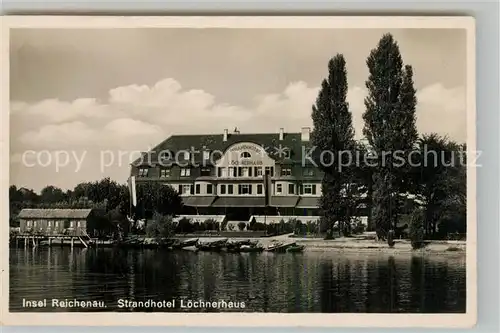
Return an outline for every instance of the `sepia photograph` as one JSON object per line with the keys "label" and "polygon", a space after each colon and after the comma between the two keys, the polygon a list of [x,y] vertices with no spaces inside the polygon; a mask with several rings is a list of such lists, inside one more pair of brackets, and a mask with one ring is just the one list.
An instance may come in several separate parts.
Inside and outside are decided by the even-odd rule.
{"label": "sepia photograph", "polygon": [[[116,324],[141,323],[140,313],[157,313],[159,318],[147,323],[232,323],[237,325],[306,324],[315,320],[297,316],[314,313],[323,325],[436,326],[472,326],[476,319],[476,242],[475,169],[481,162],[475,144],[474,20],[466,17],[233,17],[97,18],[63,17],[13,18],[4,30],[4,127],[8,142],[4,158],[4,187],[10,186],[3,203],[4,277],[2,284],[5,308],[1,321],[24,324],[28,321],[53,325],[73,317],[84,326],[87,318],[63,316],[99,313],[101,320]],[[420,315],[415,317],[376,317],[382,314]]]}

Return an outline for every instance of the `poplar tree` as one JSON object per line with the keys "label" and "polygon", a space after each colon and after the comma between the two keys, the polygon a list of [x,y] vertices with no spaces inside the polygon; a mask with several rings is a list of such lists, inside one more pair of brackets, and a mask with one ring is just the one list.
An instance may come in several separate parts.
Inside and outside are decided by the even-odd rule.
{"label": "poplar tree", "polygon": [[[399,200],[399,194],[408,190],[407,175],[409,170],[408,155],[413,148],[418,137],[415,114],[417,101],[413,81],[413,71],[411,66],[403,66],[403,62],[398,45],[391,34],[385,34],[380,40],[376,48],[371,51],[367,61],[369,75],[366,85],[369,94],[365,99],[365,105],[366,109],[363,117],[365,124],[363,132],[379,158],[379,165],[374,169],[373,198],[373,216],[378,238],[384,238],[390,229],[395,229],[397,225]],[[396,153],[399,158],[395,160]]]}
{"label": "poplar tree", "polygon": [[[328,62],[328,78],[323,81],[316,102],[312,109],[313,130],[311,134],[311,141],[315,150],[314,158],[319,168],[325,173],[322,182],[322,196],[320,202],[320,209],[331,235],[335,222],[339,222],[339,227],[344,233],[347,229],[346,224],[350,218],[350,200],[345,194],[346,187],[350,184],[352,176],[351,167],[346,165],[348,154],[353,154],[354,144],[354,130],[352,124],[352,118],[347,100],[347,93],[348,89],[346,63],[343,55],[338,54]],[[321,158],[321,156],[329,158]]]}

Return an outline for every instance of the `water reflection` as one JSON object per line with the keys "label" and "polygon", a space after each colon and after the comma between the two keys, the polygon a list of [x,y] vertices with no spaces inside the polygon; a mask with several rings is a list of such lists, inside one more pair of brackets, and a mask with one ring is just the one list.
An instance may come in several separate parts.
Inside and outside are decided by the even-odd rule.
{"label": "water reflection", "polygon": [[[465,312],[466,287],[465,280],[465,258],[438,257],[434,258],[364,254],[346,254],[338,252],[293,254],[252,253],[238,254],[218,253],[165,252],[153,250],[75,249],[54,247],[35,249],[10,249],[10,311],[55,311],[51,308],[35,309],[22,308],[22,299],[35,300],[46,298],[89,300],[103,300],[109,307],[92,311],[131,311],[131,309],[116,309],[119,298],[139,301],[183,299],[211,301],[225,300],[246,303],[243,311],[268,312],[353,312],[364,313],[419,312],[424,313]],[[135,311],[158,311],[158,309],[139,308]],[[185,311],[178,309],[162,309],[162,311]],[[65,308],[57,311],[69,311],[77,309]],[[202,311],[217,311],[211,308]]]}

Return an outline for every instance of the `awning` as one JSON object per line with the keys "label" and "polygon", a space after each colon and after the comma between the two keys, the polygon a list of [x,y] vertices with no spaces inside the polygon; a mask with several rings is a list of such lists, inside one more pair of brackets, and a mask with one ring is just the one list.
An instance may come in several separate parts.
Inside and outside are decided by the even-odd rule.
{"label": "awning", "polygon": [[212,204],[215,198],[215,196],[188,196],[190,197],[185,197],[182,199],[185,206],[200,207],[210,207]]}
{"label": "awning", "polygon": [[296,207],[297,208],[310,208],[314,209],[315,208],[319,208],[319,198],[315,197],[301,197]]}
{"label": "awning", "polygon": [[270,206],[275,207],[295,207],[298,201],[299,197],[297,196],[281,196],[283,197],[277,196],[273,196],[270,200]]}
{"label": "awning", "polygon": [[212,206],[215,207],[265,207],[265,197],[220,197],[215,200]]}

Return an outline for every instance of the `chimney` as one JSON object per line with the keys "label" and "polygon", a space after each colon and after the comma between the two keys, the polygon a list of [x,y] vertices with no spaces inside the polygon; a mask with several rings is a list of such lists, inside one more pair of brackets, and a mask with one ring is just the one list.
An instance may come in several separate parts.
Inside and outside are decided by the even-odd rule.
{"label": "chimney", "polygon": [[279,139],[281,142],[284,138],[284,128],[280,128],[279,133]]}
{"label": "chimney", "polygon": [[308,127],[303,127],[301,130],[301,140],[304,141],[309,141],[310,137],[310,128]]}
{"label": "chimney", "polygon": [[224,129],[223,140],[224,142],[227,141],[228,137],[228,129]]}

